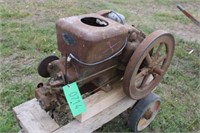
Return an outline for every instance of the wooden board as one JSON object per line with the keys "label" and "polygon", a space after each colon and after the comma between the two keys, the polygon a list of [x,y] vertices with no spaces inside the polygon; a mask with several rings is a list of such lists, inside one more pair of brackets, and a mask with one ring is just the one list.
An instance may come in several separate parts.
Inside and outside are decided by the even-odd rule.
{"label": "wooden board", "polygon": [[86,112],[82,114],[77,117],[76,118],[81,122],[83,122],[99,113],[105,109],[116,103],[126,97],[126,95],[124,94],[121,82],[117,82],[119,83],[116,83],[111,86],[112,88],[112,90],[108,92],[100,91],[99,91],[94,94],[90,96],[85,99],[84,98],[84,103],[85,101],[87,111]]}
{"label": "wooden board", "polygon": [[104,110],[98,114],[87,120],[82,123],[77,120],[74,120],[68,124],[64,126],[53,132],[54,133],[89,133],[94,131],[99,128],[104,124],[108,122],[130,107],[134,105],[136,102],[136,100],[133,100],[127,97],[125,97],[125,98],[115,104]]}
{"label": "wooden board", "polygon": [[42,110],[39,104],[36,99],[33,99],[29,101],[22,104],[18,106],[13,108],[13,110],[19,123],[23,130],[24,131],[28,133],[48,133],[52,132],[60,127],[59,126],[44,110]]}

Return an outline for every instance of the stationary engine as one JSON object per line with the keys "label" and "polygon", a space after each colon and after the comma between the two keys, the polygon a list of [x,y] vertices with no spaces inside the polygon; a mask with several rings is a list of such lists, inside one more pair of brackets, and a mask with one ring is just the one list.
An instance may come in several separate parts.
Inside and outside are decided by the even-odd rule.
{"label": "stationary engine", "polygon": [[123,81],[123,86],[125,94],[133,99],[141,99],[150,93],[158,84],[163,76],[169,65],[174,51],[174,39],[172,35],[164,31],[156,31],[146,37],[143,32],[137,29],[133,26],[125,23],[125,17],[117,12],[109,10],[104,10],[99,12],[64,18],[59,19],[56,24],[58,48],[61,54],[60,58],[54,55],[48,56],[42,60],[38,67],[38,72],[41,77],[48,78],[48,83],[39,83],[35,91],[35,97],[39,100],[41,107],[47,111],[52,110],[66,104],[62,88],[63,86],[73,82],[77,82],[81,93],[83,94],[90,92],[98,91],[98,89],[109,90],[109,84],[113,82]]}

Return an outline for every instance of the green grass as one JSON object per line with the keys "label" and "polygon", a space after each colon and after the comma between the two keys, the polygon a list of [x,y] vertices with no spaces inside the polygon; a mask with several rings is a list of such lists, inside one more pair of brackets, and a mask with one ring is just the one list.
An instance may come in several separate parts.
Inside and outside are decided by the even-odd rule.
{"label": "green grass", "polygon": [[162,22],[171,22],[178,21],[179,23],[188,24],[190,23],[190,21],[187,17],[180,13],[176,13],[176,14],[172,12],[166,11],[164,12],[156,12],[154,15],[155,20]]}
{"label": "green grass", "polygon": [[166,6],[170,4],[174,4],[175,5],[181,3],[185,3],[196,2],[200,0],[157,0],[155,1],[162,5],[166,5]]}
{"label": "green grass", "polygon": [[0,111],[0,125],[4,125],[0,127],[0,132],[16,132],[20,129],[19,128],[16,123],[16,120],[14,119],[14,115],[12,111],[12,108],[21,103],[30,99],[30,97],[33,97],[33,90],[35,85],[33,83],[29,82],[22,83],[24,82],[18,83],[14,83],[10,84],[9,82],[4,82],[7,83],[2,86],[0,86],[4,88],[5,89],[1,90],[0,97],[2,98],[0,98],[2,106],[1,110]]}
{"label": "green grass", "polygon": [[[157,8],[156,12],[149,12],[142,14],[143,10],[151,8],[149,5],[155,4],[157,6],[161,6],[167,10],[170,7],[174,7],[181,0],[154,0],[146,2],[140,0],[132,1],[110,0],[106,1],[100,0],[93,0],[89,1],[81,0],[71,0],[64,2],[61,0],[38,1],[30,0],[26,2],[18,0],[9,0],[11,1],[2,2],[0,6],[0,62],[1,60],[0,70],[0,132],[17,132],[19,128],[13,113],[12,108],[34,97],[34,89],[38,82],[47,80],[41,78],[37,73],[37,65],[41,59],[51,54],[60,54],[57,49],[57,44],[55,27],[55,23],[60,17],[64,17],[72,15],[76,15],[85,13],[96,12],[103,9],[112,9],[124,14],[129,24],[133,24],[147,35],[154,31],[156,26],[163,25],[166,27],[173,27],[174,23],[187,24],[191,22],[178,11],[175,13],[171,11],[160,10]],[[161,83],[156,91],[162,98],[161,110],[156,118],[153,122],[144,132],[195,132],[199,130],[200,121],[200,99],[199,92],[200,86],[199,82],[200,70],[199,72],[200,64],[199,56],[200,58],[200,42],[196,42],[188,40],[184,40],[180,35],[176,39],[176,44],[175,53],[170,67],[168,71],[165,75]],[[127,120],[123,113],[119,116],[103,126],[97,131],[112,132],[128,132],[132,131],[127,127]],[[198,5],[199,0],[191,0],[193,1],[184,0],[185,4],[194,4]],[[199,9],[194,9],[195,13],[199,13]],[[194,50],[193,53],[189,54],[190,50]]]}
{"label": "green grass", "polygon": [[[161,131],[165,130],[165,132],[171,132],[173,128],[173,132],[182,132],[195,131],[199,130],[200,115],[199,114],[200,98],[197,92],[200,88],[199,83],[199,70],[200,64],[199,55],[200,51],[199,44],[200,43],[194,42],[183,41],[182,39],[178,39],[176,47],[175,56],[173,60],[170,68],[164,78],[162,83],[168,85],[164,87],[159,87],[159,89],[167,89],[164,91],[160,91],[158,92],[161,96],[168,91],[168,97],[163,97],[163,102],[161,106],[161,110],[159,116],[150,127],[157,129],[157,131]],[[189,49],[195,49],[195,52],[191,54],[188,54]],[[185,128],[178,128],[183,127]]]}
{"label": "green grass", "polygon": [[138,28],[147,35],[153,32],[153,29],[150,27],[146,25],[142,24],[141,24],[136,28]]}
{"label": "green grass", "polygon": [[0,10],[0,14],[1,18],[7,18],[5,19],[14,18],[16,19],[28,17],[30,14],[30,13],[25,11],[21,9],[9,8],[6,4],[5,6],[1,6]]}
{"label": "green grass", "polygon": [[[6,33],[4,34],[10,37],[5,39],[4,41],[3,39],[2,48],[15,48],[18,50],[26,51],[27,50],[37,50],[39,51],[48,53],[49,52],[53,52],[56,48],[56,39],[55,41],[56,36],[53,34],[55,34],[55,30],[54,27],[42,28],[33,27],[32,25],[16,23],[8,22],[7,23],[3,23],[1,24],[2,26],[3,33]],[[9,36],[8,34],[9,32]]]}

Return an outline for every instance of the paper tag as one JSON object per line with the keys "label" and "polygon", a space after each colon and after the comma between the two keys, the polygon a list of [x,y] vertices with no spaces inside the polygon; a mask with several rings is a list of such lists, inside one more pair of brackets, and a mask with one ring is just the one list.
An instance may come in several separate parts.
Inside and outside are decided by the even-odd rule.
{"label": "paper tag", "polygon": [[73,82],[73,83],[63,86],[63,88],[64,94],[70,108],[71,112],[73,116],[74,117],[84,112],[86,112],[86,107],[81,95],[78,87],[76,82]]}

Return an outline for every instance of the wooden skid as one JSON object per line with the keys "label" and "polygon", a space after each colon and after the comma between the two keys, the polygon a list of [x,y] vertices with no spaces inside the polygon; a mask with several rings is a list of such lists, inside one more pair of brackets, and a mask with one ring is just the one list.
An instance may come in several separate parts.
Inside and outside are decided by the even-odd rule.
{"label": "wooden skid", "polygon": [[29,133],[50,133],[59,128],[59,125],[43,110],[41,108],[39,104],[36,99],[33,99],[29,101],[22,104],[18,106],[13,108],[13,110],[19,123],[22,128],[24,132]]}
{"label": "wooden skid", "polygon": [[83,122],[99,113],[105,109],[116,103],[126,97],[126,95],[124,94],[121,82],[117,82],[111,86],[112,88],[113,89],[108,92],[102,91],[98,91],[98,92],[90,96],[85,99],[84,100],[84,101],[86,105],[87,110],[86,112],[82,114],[75,118],[81,122]]}
{"label": "wooden skid", "polygon": [[89,133],[94,131],[99,128],[104,124],[108,122],[130,107],[134,105],[136,101],[131,99],[127,97],[126,97],[117,103],[104,110],[100,113],[89,119],[82,123],[77,120],[75,120],[64,126],[52,133],[85,133]]}
{"label": "wooden skid", "polygon": [[66,125],[62,127],[59,127],[59,125],[43,110],[41,108],[39,104],[36,99],[33,99],[18,106],[14,108],[13,109],[14,112],[19,123],[22,128],[22,130],[28,133],[63,133],[79,132],[83,133],[86,132],[86,133],[95,131],[97,129],[114,118],[127,109],[135,104],[136,100],[133,100],[125,96],[122,89],[121,83],[117,83],[113,85],[112,86],[112,90],[108,92],[106,92],[100,91],[84,99],[87,108],[87,112],[77,117],[77,118]]}

